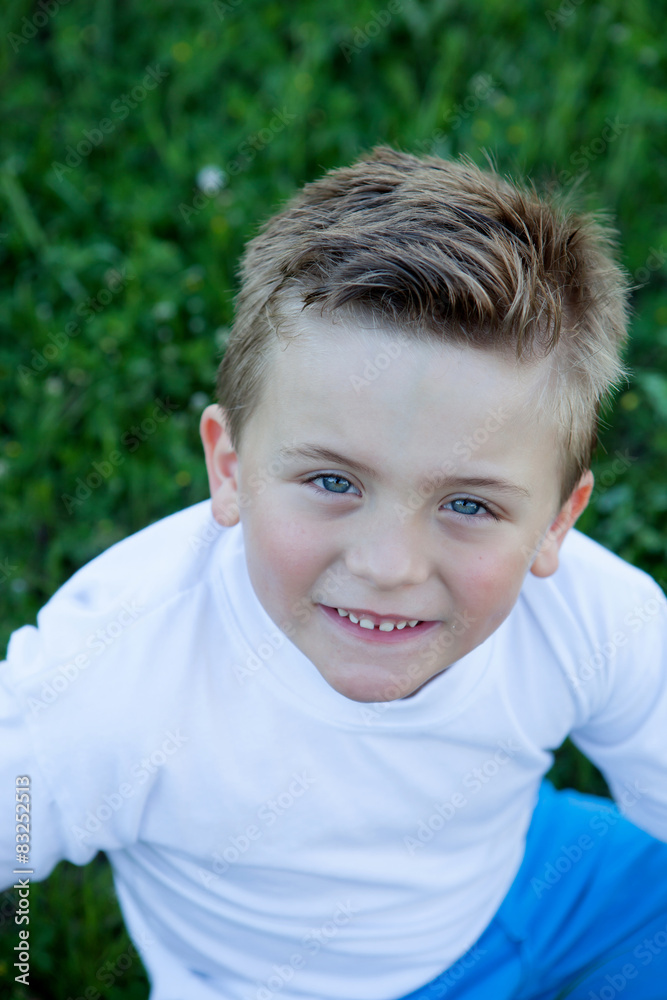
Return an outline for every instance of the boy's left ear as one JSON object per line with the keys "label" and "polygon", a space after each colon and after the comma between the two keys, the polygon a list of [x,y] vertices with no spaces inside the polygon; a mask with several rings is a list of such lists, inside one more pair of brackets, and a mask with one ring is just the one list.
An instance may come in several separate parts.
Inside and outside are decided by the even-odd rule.
{"label": "boy's left ear", "polygon": [[593,472],[589,469],[584,473],[579,482],[555,519],[550,526],[538,552],[530,568],[530,572],[539,577],[547,577],[553,574],[558,568],[559,563],[558,558],[559,549],[567,533],[587,506],[594,484]]}

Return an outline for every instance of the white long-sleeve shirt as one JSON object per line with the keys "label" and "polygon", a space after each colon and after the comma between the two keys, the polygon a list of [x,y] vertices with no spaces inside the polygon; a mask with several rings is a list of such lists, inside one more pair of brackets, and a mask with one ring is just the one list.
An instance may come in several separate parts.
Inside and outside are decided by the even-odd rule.
{"label": "white long-sleeve shirt", "polygon": [[[39,612],[37,624],[14,631],[0,673],[0,753],[2,788],[13,790],[15,775],[31,776],[31,863],[35,879],[44,878],[61,858],[84,865],[101,849],[108,853],[124,918],[152,980],[151,1000],[341,1000],[386,1000],[404,995],[435,977],[467,951],[492,919],[519,868],[540,782],[566,735],[601,769],[625,815],[658,838],[667,840],[667,600],[653,579],[573,528],[563,542],[559,570],[546,580],[527,575],[515,607],[494,634],[408,699],[365,705],[338,694],[272,621],[254,593],[246,568],[242,527],[219,528],[208,500],[172,515],[118,543],[78,571]],[[16,882],[14,814],[5,807],[0,810],[0,886]]]}

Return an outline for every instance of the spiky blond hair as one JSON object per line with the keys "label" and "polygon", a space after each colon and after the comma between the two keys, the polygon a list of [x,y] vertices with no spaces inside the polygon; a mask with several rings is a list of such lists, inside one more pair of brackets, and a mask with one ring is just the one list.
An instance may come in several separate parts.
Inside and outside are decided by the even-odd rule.
{"label": "spiky blond hair", "polygon": [[227,413],[227,425],[234,448],[238,451],[246,423],[259,404],[281,332],[288,323],[295,298],[303,311],[319,305],[322,314],[340,310],[400,327],[402,332],[419,339],[514,354],[523,365],[550,356],[549,377],[539,397],[540,412],[555,420],[560,448],[561,506],[589,466],[597,439],[600,405],[629,371],[621,362],[628,322],[627,275],[615,260],[616,234],[601,214],[577,212],[561,197],[500,176],[493,167],[483,171],[465,156],[456,161],[410,155],[381,144],[349,167],[335,169],[303,187],[250,241],[243,256],[235,322],[217,375],[217,400]]}

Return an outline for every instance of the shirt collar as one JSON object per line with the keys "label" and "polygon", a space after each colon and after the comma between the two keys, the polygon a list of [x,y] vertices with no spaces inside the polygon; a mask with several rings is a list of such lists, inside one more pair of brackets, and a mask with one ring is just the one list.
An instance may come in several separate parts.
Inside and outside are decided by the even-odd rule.
{"label": "shirt collar", "polygon": [[254,684],[278,697],[300,704],[303,710],[325,722],[363,731],[400,730],[440,724],[459,715],[463,711],[490,666],[497,632],[493,634],[477,647],[443,671],[409,698],[377,703],[361,703],[345,697],[327,683],[314,665],[278,627],[265,610],[254,591],[247,567],[242,526],[241,522],[221,534],[218,562],[221,570],[217,578],[232,613],[238,641],[245,647],[246,663],[251,664],[247,683]]}

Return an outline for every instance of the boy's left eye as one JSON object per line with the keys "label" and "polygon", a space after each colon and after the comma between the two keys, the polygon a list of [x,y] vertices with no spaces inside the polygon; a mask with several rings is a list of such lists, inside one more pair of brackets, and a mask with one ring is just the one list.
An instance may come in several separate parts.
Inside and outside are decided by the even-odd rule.
{"label": "boy's left eye", "polygon": [[485,505],[477,501],[470,498],[458,498],[448,502],[445,506],[450,506],[455,513],[460,514],[469,518],[474,516],[477,512],[468,510],[464,512],[465,511],[456,510],[454,505],[462,505],[469,508],[472,507],[482,510],[495,519],[498,520],[495,514]]}

